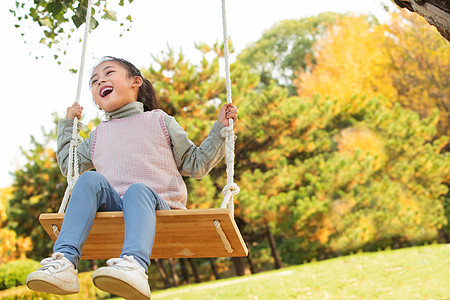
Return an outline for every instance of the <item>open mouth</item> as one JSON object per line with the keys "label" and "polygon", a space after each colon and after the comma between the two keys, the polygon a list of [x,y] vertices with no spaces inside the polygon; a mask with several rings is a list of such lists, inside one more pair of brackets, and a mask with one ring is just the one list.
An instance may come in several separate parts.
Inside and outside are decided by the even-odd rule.
{"label": "open mouth", "polygon": [[108,86],[104,87],[100,90],[100,96],[103,98],[107,96],[111,93],[112,93],[113,89],[112,87]]}

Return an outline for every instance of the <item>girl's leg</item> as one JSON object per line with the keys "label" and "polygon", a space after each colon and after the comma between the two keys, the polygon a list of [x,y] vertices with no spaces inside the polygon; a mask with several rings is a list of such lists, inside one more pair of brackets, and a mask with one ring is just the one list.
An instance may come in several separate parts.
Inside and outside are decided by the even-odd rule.
{"label": "girl's leg", "polygon": [[128,255],[132,256],[147,270],[150,264],[150,257],[155,235],[156,225],[156,219],[155,210],[171,210],[168,205],[159,195],[146,185],[138,183],[129,187],[123,198],[123,206],[125,229],[125,238],[121,256]]}
{"label": "girl's leg", "polygon": [[81,255],[81,250],[87,238],[92,226],[97,211],[118,211],[122,210],[122,205],[121,198],[108,182],[104,176],[96,172],[89,171],[82,174],[78,180],[73,190],[65,215],[61,230],[53,249],[56,252],[60,252],[76,266],[79,262]]}

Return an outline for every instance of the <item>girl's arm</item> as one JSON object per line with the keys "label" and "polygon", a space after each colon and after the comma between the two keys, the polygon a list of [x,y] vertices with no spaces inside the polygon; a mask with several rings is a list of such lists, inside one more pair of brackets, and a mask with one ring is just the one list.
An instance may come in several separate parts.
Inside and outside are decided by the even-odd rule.
{"label": "girl's arm", "polygon": [[189,176],[195,178],[201,178],[208,174],[224,156],[225,152],[225,140],[221,135],[221,130],[228,125],[228,118],[233,118],[237,123],[237,108],[230,104],[226,104],[220,111],[218,119],[213,125],[207,137],[198,148],[188,137],[188,135],[180,125],[176,121],[173,117],[166,115],[164,120],[171,139],[172,149],[178,169],[183,176]]}

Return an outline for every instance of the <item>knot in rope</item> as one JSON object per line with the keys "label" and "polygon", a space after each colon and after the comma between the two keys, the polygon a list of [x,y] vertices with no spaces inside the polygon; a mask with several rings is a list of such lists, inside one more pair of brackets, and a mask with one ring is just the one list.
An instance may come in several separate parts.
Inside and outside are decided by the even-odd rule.
{"label": "knot in rope", "polygon": [[233,197],[237,195],[240,191],[240,190],[239,186],[235,183],[233,182],[232,184],[228,184],[223,188],[222,193],[225,196],[229,191],[232,197]]}
{"label": "knot in rope", "polygon": [[70,142],[70,145],[76,147],[83,141],[83,138],[79,135],[78,128],[78,119],[76,116],[73,121],[72,136],[72,138]]}
{"label": "knot in rope", "polygon": [[[71,190],[69,191],[73,190],[73,189],[78,178],[76,175],[72,175],[67,177],[68,188]],[[69,195],[70,197],[70,192]]]}
{"label": "knot in rope", "polygon": [[78,145],[84,140],[80,137],[82,136],[77,135],[79,136],[72,136],[72,138],[70,142],[70,146],[73,147],[78,147]]}
{"label": "knot in rope", "polygon": [[236,138],[236,137],[234,133],[233,126],[231,125],[232,126],[227,126],[221,129],[220,133],[223,138],[228,138],[226,137],[230,138],[234,136],[235,140]]}

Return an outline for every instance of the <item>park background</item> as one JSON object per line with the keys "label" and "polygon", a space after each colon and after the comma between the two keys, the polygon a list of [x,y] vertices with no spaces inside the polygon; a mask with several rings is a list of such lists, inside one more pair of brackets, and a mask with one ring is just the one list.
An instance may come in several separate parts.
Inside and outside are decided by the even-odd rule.
{"label": "park background", "polygon": [[[254,273],[362,252],[371,252],[449,242],[450,198],[449,194],[450,168],[448,136],[449,132],[450,58],[449,43],[421,17],[396,8],[392,3],[370,2],[373,10],[350,0],[333,9],[332,5],[316,8],[310,3],[307,8],[289,1],[270,6],[269,13],[254,2],[247,7],[230,1],[228,13],[229,33],[234,51],[231,69],[233,100],[239,108],[240,120],[237,126],[236,163],[236,181],[242,190],[236,200],[236,220],[250,248],[248,259],[182,260],[155,261],[151,274],[152,288],[162,289],[192,281],[201,281]],[[50,48],[38,44],[43,32],[30,22],[20,22],[8,11],[5,37],[14,37],[3,51],[8,69],[2,76],[3,103],[7,113],[2,122],[15,118],[4,125],[6,136],[14,147],[14,166],[5,153],[2,169],[12,173],[1,191],[0,268],[6,274],[23,262],[29,269],[36,264],[24,258],[39,260],[51,253],[51,242],[37,222],[38,213],[57,211],[65,184],[55,160],[56,120],[64,116],[65,108],[74,101],[77,76],[69,69],[77,69],[81,45],[75,32],[63,50],[57,50],[67,39]],[[184,4],[176,2],[178,15],[151,23],[151,18],[175,8],[148,5],[136,0],[130,4],[117,8],[119,22],[102,21],[89,37],[88,66],[93,66],[102,55],[116,55],[133,61],[155,85],[161,97],[161,107],[178,120],[193,141],[202,142],[216,117],[219,103],[225,99],[221,37],[220,6],[204,2]],[[190,208],[219,207],[224,180],[225,167],[222,163],[201,181],[187,179]],[[84,138],[100,119],[85,86],[81,104],[86,107]],[[90,270],[103,262],[93,261],[80,265],[80,270]],[[129,13],[134,21],[119,26]],[[183,26],[192,19],[196,19],[197,27]],[[1,11],[18,10],[11,0],[8,8]],[[21,283],[10,279],[4,288]],[[450,291],[443,289],[438,296],[448,296]],[[443,266],[449,266],[448,255],[444,256]]]}

